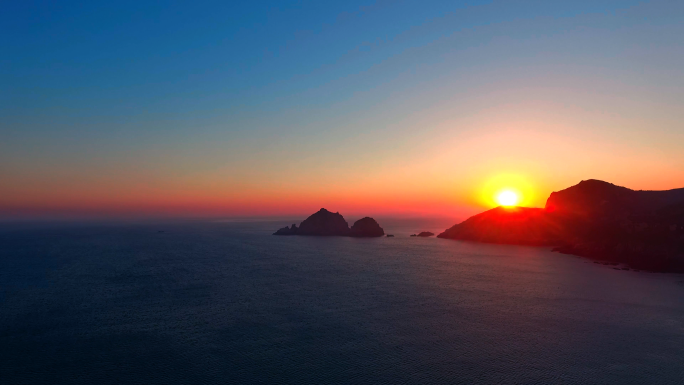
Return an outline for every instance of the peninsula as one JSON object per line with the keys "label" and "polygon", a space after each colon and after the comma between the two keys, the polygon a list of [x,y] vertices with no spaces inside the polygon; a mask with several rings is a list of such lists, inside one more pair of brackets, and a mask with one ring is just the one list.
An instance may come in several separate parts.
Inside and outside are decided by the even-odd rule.
{"label": "peninsula", "polygon": [[623,263],[638,269],[666,272],[684,272],[684,188],[662,191],[637,191],[598,180],[585,180],[576,185],[550,195],[544,208],[498,207],[474,216],[442,232],[438,238],[494,243],[542,246],[553,246],[555,251],[616,263]]}

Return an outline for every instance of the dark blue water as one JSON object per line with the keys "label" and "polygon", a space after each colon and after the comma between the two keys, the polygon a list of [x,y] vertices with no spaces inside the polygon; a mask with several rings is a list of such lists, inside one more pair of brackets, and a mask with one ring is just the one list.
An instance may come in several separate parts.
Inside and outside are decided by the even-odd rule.
{"label": "dark blue water", "polygon": [[239,384],[266,383],[289,384],[474,384],[609,384],[680,384],[684,382],[684,280],[683,276],[622,271],[538,248],[488,245],[406,237],[411,232],[436,229],[404,223],[386,227],[397,238],[367,239],[270,236],[270,232],[286,223],[209,223],[76,225],[0,225],[0,384]]}

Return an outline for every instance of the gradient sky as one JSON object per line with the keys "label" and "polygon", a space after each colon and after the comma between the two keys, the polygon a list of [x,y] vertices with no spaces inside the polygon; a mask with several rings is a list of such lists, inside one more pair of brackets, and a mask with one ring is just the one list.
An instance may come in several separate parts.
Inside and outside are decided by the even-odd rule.
{"label": "gradient sky", "polygon": [[593,177],[635,189],[666,189],[684,187],[684,1],[593,1],[373,1],[165,2],[118,1],[114,2],[6,2],[0,15],[0,203],[0,217],[110,215],[232,216],[308,214],[322,207],[345,214],[466,216],[493,206],[493,192],[507,186],[521,190],[526,206],[543,206],[549,193]]}

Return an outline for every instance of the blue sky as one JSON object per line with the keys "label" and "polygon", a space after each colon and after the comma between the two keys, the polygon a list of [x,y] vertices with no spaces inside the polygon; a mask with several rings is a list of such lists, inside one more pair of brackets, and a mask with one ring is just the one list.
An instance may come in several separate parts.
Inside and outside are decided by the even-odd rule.
{"label": "blue sky", "polygon": [[[338,2],[260,2],[87,2],[13,2],[2,15],[3,51],[7,53],[3,62],[3,115],[44,114],[60,118],[114,118],[197,115],[202,119],[208,114],[258,114],[293,107],[326,105],[380,85],[405,72],[443,59],[449,48],[461,49],[486,44],[500,36],[518,40],[550,33],[559,35],[579,25],[565,21],[577,15],[625,13],[639,1],[504,2]],[[499,24],[499,30],[471,34],[467,40],[448,42],[453,47],[441,47],[421,57],[402,57],[385,66],[381,74],[361,75],[413,48],[429,46],[454,33]],[[539,54],[539,47],[530,47],[530,51],[506,55]],[[411,83],[429,80],[437,75],[423,74]],[[505,27],[521,21],[533,22],[530,26]],[[600,26],[605,30],[618,29],[621,24]],[[326,89],[325,85],[336,82],[334,90]],[[324,88],[320,94],[310,91]]]}
{"label": "blue sky", "polygon": [[[679,163],[683,78],[684,3],[676,1],[556,1],[218,2],[75,2],[9,2],[0,16],[0,85],[1,172],[7,197],[33,196],[32,201],[8,197],[0,206],[30,206],[40,203],[42,190],[58,191],[65,199],[77,200],[78,192],[105,186],[129,186],[99,203],[118,199],[132,189],[169,190],[194,185],[218,192],[221,188],[263,192],[299,191],[289,184],[319,178],[323,195],[337,187],[327,176],[331,170],[349,185],[359,174],[388,174],[387,167],[433,161],[442,143],[510,129],[500,122],[484,127],[489,115],[534,122],[565,120],[535,128],[535,132],[549,133],[617,147],[613,160],[588,152],[591,159],[612,164],[599,176],[637,183],[614,169],[626,155],[643,153],[643,164]],[[452,170],[433,169],[433,179],[468,177],[465,164]],[[641,184],[661,188],[668,183],[644,176]],[[594,170],[580,168],[568,174],[568,181]],[[529,167],[549,186],[554,177]],[[213,179],[232,181],[224,186],[205,186]],[[398,174],[392,183],[399,184],[405,176]],[[527,163],[546,163],[541,156]],[[280,177],[270,170],[281,167]],[[308,166],[313,172],[297,172]],[[186,196],[202,196],[194,190]]]}

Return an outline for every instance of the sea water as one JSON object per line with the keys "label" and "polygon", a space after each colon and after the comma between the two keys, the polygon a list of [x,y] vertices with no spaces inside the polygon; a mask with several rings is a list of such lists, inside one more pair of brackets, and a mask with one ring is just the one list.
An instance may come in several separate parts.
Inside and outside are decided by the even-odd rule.
{"label": "sea water", "polygon": [[271,236],[273,230],[295,221],[197,221],[191,222],[83,224],[5,224],[0,226],[0,384],[538,384],[684,384],[684,276],[617,270],[584,259],[550,252],[545,248],[493,245],[407,236],[418,231],[443,229],[409,221],[380,222],[395,238],[291,237]]}

